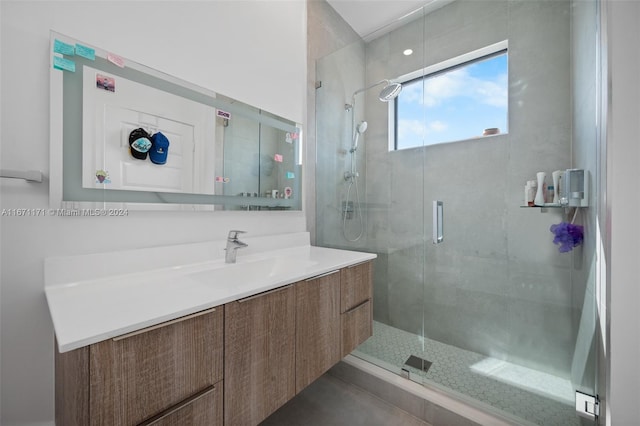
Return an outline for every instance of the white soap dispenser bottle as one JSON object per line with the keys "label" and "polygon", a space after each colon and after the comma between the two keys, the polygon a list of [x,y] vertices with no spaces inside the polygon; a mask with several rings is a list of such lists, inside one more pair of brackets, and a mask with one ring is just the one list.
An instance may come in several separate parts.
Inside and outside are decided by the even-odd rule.
{"label": "white soap dispenser bottle", "polygon": [[539,172],[536,174],[537,178],[537,188],[536,195],[534,199],[534,204],[537,206],[544,206],[545,202],[545,198],[544,193],[546,173],[544,172]]}
{"label": "white soap dispenser bottle", "polygon": [[554,188],[554,196],[552,202],[555,204],[560,204],[561,180],[561,176],[562,178],[563,171],[557,170],[552,173],[553,184]]}

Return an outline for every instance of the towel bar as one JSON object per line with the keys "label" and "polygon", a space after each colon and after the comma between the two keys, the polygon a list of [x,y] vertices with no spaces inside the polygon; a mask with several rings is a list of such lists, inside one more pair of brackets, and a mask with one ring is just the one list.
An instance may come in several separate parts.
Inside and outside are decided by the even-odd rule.
{"label": "towel bar", "polygon": [[0,169],[0,177],[5,178],[10,178],[23,179],[27,181],[36,182],[42,182],[42,172],[33,170],[27,171],[21,171],[4,169]]}

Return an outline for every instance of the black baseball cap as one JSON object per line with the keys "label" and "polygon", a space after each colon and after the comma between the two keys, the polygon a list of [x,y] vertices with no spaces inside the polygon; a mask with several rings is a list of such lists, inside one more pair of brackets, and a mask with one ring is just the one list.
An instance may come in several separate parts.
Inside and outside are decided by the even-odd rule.
{"label": "black baseball cap", "polygon": [[132,131],[129,135],[129,140],[130,152],[133,157],[137,159],[144,160],[147,158],[148,152],[151,148],[152,144],[150,135],[142,128],[137,128]]}

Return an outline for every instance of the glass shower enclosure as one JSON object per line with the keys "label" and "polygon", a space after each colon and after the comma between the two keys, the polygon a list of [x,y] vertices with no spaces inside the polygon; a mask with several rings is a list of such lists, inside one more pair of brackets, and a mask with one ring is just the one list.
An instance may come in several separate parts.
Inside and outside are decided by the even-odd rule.
{"label": "glass shower enclosure", "polygon": [[[597,348],[595,291],[598,152],[598,1],[457,0],[437,2],[415,12],[393,29],[384,28],[317,61],[316,120],[316,245],[377,253],[374,265],[374,333],[353,355],[520,424],[553,425],[589,424],[590,420],[575,415],[575,391],[596,394]],[[545,187],[553,184],[552,171],[583,168],[591,191],[584,196],[586,207],[528,206],[523,187],[540,172],[546,173]],[[550,228],[555,224],[570,224],[581,230],[584,238],[562,253]],[[473,64],[503,54],[505,67],[493,70],[498,77],[486,80]],[[483,109],[502,107],[506,117],[503,122],[483,118]],[[473,136],[445,138],[432,138],[437,132],[462,128]],[[415,104],[412,115],[403,114],[403,102]],[[391,93],[390,82],[403,84],[401,93]],[[456,97],[473,101],[465,104],[454,101]],[[410,134],[414,141],[403,146]]]}

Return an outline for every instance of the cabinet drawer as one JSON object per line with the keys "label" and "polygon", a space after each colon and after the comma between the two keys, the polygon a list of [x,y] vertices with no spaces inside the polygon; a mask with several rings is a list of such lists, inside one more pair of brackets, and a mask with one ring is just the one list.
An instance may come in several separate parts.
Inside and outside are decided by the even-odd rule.
{"label": "cabinet drawer", "polygon": [[348,267],[341,270],[341,312],[343,313],[364,302],[372,298],[372,262],[369,261]]}
{"label": "cabinet drawer", "polygon": [[349,354],[360,344],[372,335],[372,306],[371,299],[341,315],[341,326],[342,330],[341,349],[341,356],[343,357]]}
{"label": "cabinet drawer", "polygon": [[223,422],[223,416],[222,402],[223,404],[222,382],[211,386],[154,417],[144,422],[139,424],[139,426],[181,426],[185,425],[198,426],[222,426]]}
{"label": "cabinet drawer", "polygon": [[319,377],[340,360],[340,345],[341,327],[339,298],[340,294],[340,273],[336,272],[295,284],[296,300],[296,392],[299,392]]}
{"label": "cabinet drawer", "polygon": [[230,426],[249,426],[258,424],[295,395],[295,291],[293,286],[287,286],[225,305],[224,424]]}
{"label": "cabinet drawer", "polygon": [[89,350],[90,400],[91,425],[135,425],[160,413],[220,381],[223,373],[223,308],[197,314],[92,345]]}

